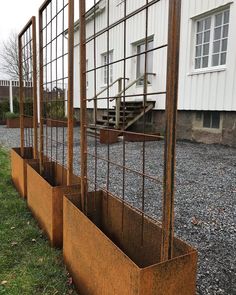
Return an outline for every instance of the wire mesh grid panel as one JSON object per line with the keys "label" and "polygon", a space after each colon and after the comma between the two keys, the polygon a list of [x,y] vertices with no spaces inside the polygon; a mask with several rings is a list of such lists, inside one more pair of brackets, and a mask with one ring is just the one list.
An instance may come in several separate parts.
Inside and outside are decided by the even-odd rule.
{"label": "wire mesh grid panel", "polygon": [[[115,195],[122,201],[123,207],[128,203],[141,213],[142,219],[140,227],[140,245],[144,245],[144,225],[146,216],[162,221],[162,261],[172,258],[173,246],[173,213],[174,191],[175,151],[175,131],[177,104],[178,74],[178,58],[180,15],[180,1],[141,0],[137,1],[124,0],[119,3],[108,0],[105,4],[95,0],[92,9],[85,14],[85,1],[80,1],[80,67],[81,149],[82,208],[86,213],[88,205],[88,191],[96,192],[101,190],[107,194],[106,209],[109,213],[109,194]],[[166,110],[166,129],[163,136],[152,132],[152,111],[156,106]],[[124,208],[120,217],[123,231],[126,226],[124,220]],[[98,210],[94,199],[94,211]],[[131,141],[140,141],[135,144]]]}
{"label": "wire mesh grid panel", "polygon": [[36,39],[36,22],[35,17],[32,17],[26,25],[21,32],[18,37],[19,59],[19,69],[20,91],[20,117],[21,139],[21,156],[28,158],[38,158],[38,125],[37,102],[37,62]]}
{"label": "wire mesh grid panel", "polygon": [[45,165],[45,162],[50,163],[60,163],[63,167],[67,169],[67,182],[70,183],[71,177],[73,170],[73,56],[74,36],[73,38],[74,14],[74,1],[70,0],[63,0],[59,1],[53,0],[45,1],[39,10],[39,40],[40,46],[39,50],[40,54],[40,137],[40,167],[41,173],[46,173],[49,178],[53,181],[52,165]]}

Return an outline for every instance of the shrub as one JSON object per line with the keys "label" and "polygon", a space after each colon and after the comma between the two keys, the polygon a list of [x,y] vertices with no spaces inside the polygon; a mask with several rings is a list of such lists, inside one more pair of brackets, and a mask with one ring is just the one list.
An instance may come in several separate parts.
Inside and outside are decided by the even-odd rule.
{"label": "shrub", "polygon": [[6,118],[5,114],[10,111],[10,105],[8,100],[4,100],[0,102],[0,119],[1,121],[6,119]]}
{"label": "shrub", "polygon": [[12,119],[19,118],[20,114],[19,116],[19,113],[17,113],[7,112],[6,114],[5,112],[5,117],[8,119]]}

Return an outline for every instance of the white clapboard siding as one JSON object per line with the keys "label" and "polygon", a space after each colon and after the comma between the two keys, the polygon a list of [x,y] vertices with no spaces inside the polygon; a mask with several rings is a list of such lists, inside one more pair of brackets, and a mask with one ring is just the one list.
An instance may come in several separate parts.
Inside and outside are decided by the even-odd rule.
{"label": "white clapboard siding", "polygon": [[[236,10],[235,1],[223,0],[182,0],[181,40],[180,53],[180,69],[179,92],[179,110],[206,110],[229,111],[236,111],[236,106],[235,88],[236,80],[236,39],[234,35],[235,34],[236,20]],[[225,5],[230,5],[230,24],[228,44],[227,61],[225,68],[221,71],[205,72],[194,74],[193,67],[194,41],[194,22],[198,16],[219,9],[223,9]]]}
{"label": "white clapboard siding", "polygon": [[[181,38],[180,47],[179,103],[178,110],[217,110],[236,111],[236,39],[234,35],[234,29],[236,26],[236,10],[235,1],[223,0],[182,0]],[[194,25],[197,17],[216,9],[221,9],[225,5],[230,5],[230,26],[227,59],[227,63],[224,70],[220,71],[198,73],[194,73],[193,68],[194,38]],[[167,43],[168,23],[168,0],[161,0],[149,8],[148,36],[153,36],[154,40],[154,48]],[[126,20],[126,57],[135,53],[135,44],[145,38],[145,10],[130,19]],[[148,92],[156,92],[165,91],[166,87],[166,73],[167,49],[165,48],[154,52],[153,60],[155,77],[154,76],[152,86],[149,86]],[[123,23],[109,31],[109,50],[113,52],[113,61],[124,58],[124,25]],[[79,31],[77,30],[75,34],[75,42],[77,45],[75,48],[75,107],[80,108],[79,97],[79,52],[78,41]],[[124,15],[124,4],[119,0],[113,0],[108,2],[110,3],[109,23],[111,24],[121,19]],[[100,0],[100,9],[96,15],[96,30],[97,32],[107,27],[108,22],[106,0]],[[96,67],[101,66],[102,60],[102,54],[108,50],[107,37],[107,32],[96,38]],[[126,60],[126,75],[132,82],[136,77],[136,58]],[[87,43],[87,57],[88,69],[94,69],[94,41]],[[146,3],[146,0],[127,0],[127,14],[128,14]],[[94,72],[88,73],[88,82],[87,97],[91,98],[95,96],[94,85]],[[156,109],[165,109],[165,95],[148,96],[148,99],[156,101]],[[113,81],[119,77],[123,77],[123,72],[124,62],[113,64]],[[104,85],[102,69],[96,70],[96,92],[102,91]],[[91,15],[86,25],[87,37],[93,35],[94,29],[94,21]],[[137,94],[132,100],[141,98],[137,95],[142,92],[143,88],[135,85],[127,91],[127,94]],[[116,95],[118,90],[116,85],[103,95]],[[98,103],[98,108],[107,108],[107,102],[104,100]],[[88,107],[93,109],[93,103],[89,102]]]}

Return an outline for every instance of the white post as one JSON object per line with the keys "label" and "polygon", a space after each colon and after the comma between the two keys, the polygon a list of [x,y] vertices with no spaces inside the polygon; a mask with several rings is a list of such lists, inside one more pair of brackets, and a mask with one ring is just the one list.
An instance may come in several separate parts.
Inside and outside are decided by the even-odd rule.
{"label": "white post", "polygon": [[13,87],[11,79],[10,82],[9,87],[10,101],[10,112],[13,113],[14,112],[13,107],[13,88],[12,90]]}

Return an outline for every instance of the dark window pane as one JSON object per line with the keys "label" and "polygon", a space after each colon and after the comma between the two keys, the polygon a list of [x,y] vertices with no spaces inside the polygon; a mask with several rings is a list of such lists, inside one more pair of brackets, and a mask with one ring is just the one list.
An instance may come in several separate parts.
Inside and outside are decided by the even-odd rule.
{"label": "dark window pane", "polygon": [[201,33],[199,34],[197,34],[197,42],[196,40],[197,45],[202,44],[203,34]]}
{"label": "dark window pane", "polygon": [[202,67],[204,68],[208,67],[208,56],[204,57],[203,58],[203,62]]}
{"label": "dark window pane", "polygon": [[210,41],[210,31],[206,31],[204,34],[204,42],[206,43]]}
{"label": "dark window pane", "polygon": [[223,38],[227,38],[228,37],[229,25],[224,25],[223,30]]}
{"label": "dark window pane", "polygon": [[212,126],[210,127],[214,128],[219,129],[220,125],[220,113],[218,112],[213,112],[211,113],[212,117]]}
{"label": "dark window pane", "polygon": [[215,54],[214,56],[213,54],[212,61],[212,66],[218,66],[219,64],[219,54]]}
{"label": "dark window pane", "polygon": [[204,56],[208,56],[209,54],[209,43],[208,43],[204,45],[203,48],[203,54]]}
{"label": "dark window pane", "polygon": [[222,27],[219,27],[215,29],[214,40],[218,40],[221,39],[221,33]]}
{"label": "dark window pane", "polygon": [[198,57],[202,55],[202,46],[200,45],[201,46],[196,46],[196,57]]}
{"label": "dark window pane", "polygon": [[211,126],[211,112],[204,112],[203,115],[203,127],[206,128],[210,128]]}
{"label": "dark window pane", "polygon": [[197,32],[202,32],[203,30],[203,21],[198,21],[197,24]]}
{"label": "dark window pane", "polygon": [[220,64],[223,65],[227,64],[226,63],[226,53],[222,53],[221,56],[221,60]]}
{"label": "dark window pane", "polygon": [[196,58],[195,61],[195,69],[197,69],[201,68],[201,58]]}
{"label": "dark window pane", "polygon": [[229,10],[227,11],[225,11],[224,14],[224,24],[229,23]]}
{"label": "dark window pane", "polygon": [[221,13],[217,15],[216,14],[215,21],[215,27],[220,26],[222,24],[223,14]]}
{"label": "dark window pane", "polygon": [[223,39],[225,40],[222,40],[222,51],[227,51],[227,39]]}
{"label": "dark window pane", "polygon": [[205,30],[209,30],[211,25],[211,17],[208,17],[205,21]]}
{"label": "dark window pane", "polygon": [[220,41],[215,41],[213,44],[213,53],[218,53],[220,50]]}

